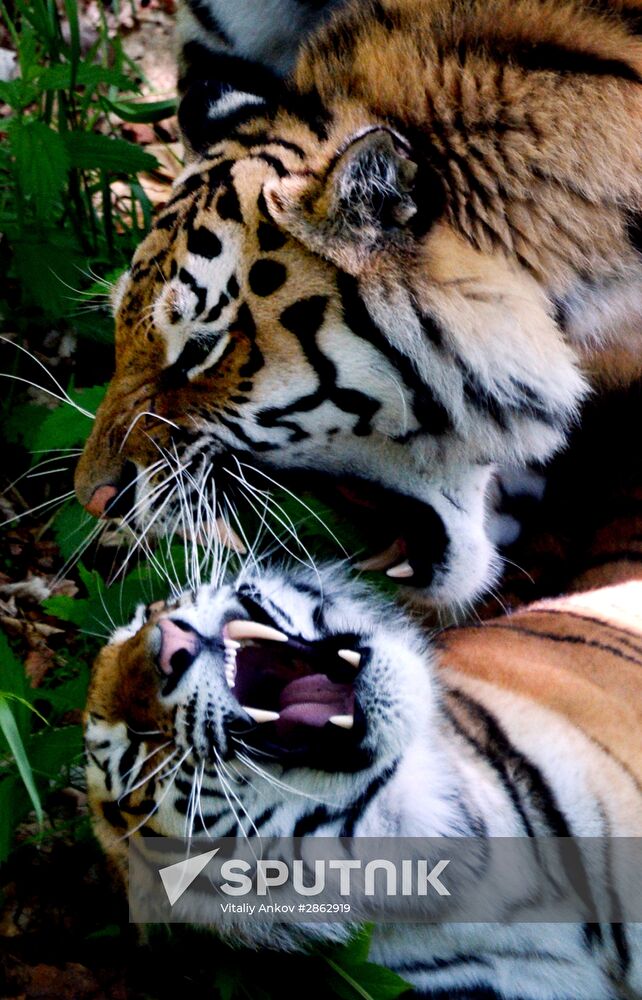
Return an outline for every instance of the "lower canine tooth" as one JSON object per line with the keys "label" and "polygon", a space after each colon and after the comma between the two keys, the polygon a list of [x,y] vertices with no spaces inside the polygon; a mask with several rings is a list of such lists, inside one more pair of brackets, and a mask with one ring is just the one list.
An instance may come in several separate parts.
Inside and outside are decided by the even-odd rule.
{"label": "lower canine tooth", "polygon": [[340,649],[337,654],[341,658],[357,669],[360,665],[361,659],[361,654],[353,650],[346,649]]}
{"label": "lower canine tooth", "polygon": [[278,712],[243,706],[243,710],[257,723],[263,723],[272,722],[278,720],[280,716]]}
{"label": "lower canine tooth", "polygon": [[392,578],[409,578],[414,575],[414,571],[411,565],[406,561],[403,562],[386,570],[386,575]]}
{"label": "lower canine tooth", "polygon": [[354,716],[350,715],[336,715],[331,717],[327,720],[332,724],[341,728],[350,729],[354,726]]}

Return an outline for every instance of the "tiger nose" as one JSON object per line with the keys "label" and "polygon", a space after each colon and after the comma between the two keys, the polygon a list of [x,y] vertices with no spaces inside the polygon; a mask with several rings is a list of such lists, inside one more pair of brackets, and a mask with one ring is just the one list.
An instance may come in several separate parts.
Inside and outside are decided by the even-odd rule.
{"label": "tiger nose", "polygon": [[158,623],[161,634],[160,651],[158,657],[158,664],[163,674],[170,676],[176,673],[181,674],[191,666],[200,650],[201,642],[195,631],[187,623],[177,622],[168,618],[164,618]]}
{"label": "tiger nose", "polygon": [[94,488],[88,501],[85,500],[86,494],[84,490],[77,488],[78,498],[88,513],[99,518],[109,518],[126,517],[129,513],[135,498],[135,486],[138,478],[136,465],[130,461],[126,461],[116,474],[111,477],[111,482],[103,483]]}
{"label": "tiger nose", "polygon": [[101,518],[106,516],[107,509],[109,505],[115,498],[118,494],[118,490],[115,486],[109,485],[102,485],[95,489],[88,503],[85,504],[85,508],[88,513],[95,517]]}

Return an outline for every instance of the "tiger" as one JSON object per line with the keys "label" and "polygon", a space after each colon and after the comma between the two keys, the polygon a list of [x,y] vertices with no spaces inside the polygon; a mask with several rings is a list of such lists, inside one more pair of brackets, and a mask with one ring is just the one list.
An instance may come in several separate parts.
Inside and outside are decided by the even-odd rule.
{"label": "tiger", "polygon": [[[448,628],[435,635],[334,566],[314,574],[309,568],[247,567],[234,579],[205,584],[173,601],[139,608],[130,624],[117,630],[99,654],[93,670],[85,717],[88,794],[95,833],[126,885],[129,849],[143,856],[159,836],[220,838],[329,837],[642,837],[642,583],[639,566],[642,491],[629,495],[638,513],[625,522],[615,517],[613,540],[621,549],[602,562],[599,582],[594,564],[568,596],[547,599],[481,624]],[[375,923],[369,959],[401,974],[419,997],[443,1000],[627,1000],[642,995],[642,923],[442,923]],[[245,919],[221,929],[219,904],[206,894],[201,915],[212,931],[252,947],[299,949],[337,933],[336,924],[270,925]],[[594,555],[606,551],[598,532]],[[627,868],[625,879],[634,880],[640,873]]]}
{"label": "tiger", "polygon": [[116,370],[76,470],[79,502],[94,516],[123,516],[139,529],[162,535],[177,529],[186,508],[210,506],[217,519],[234,519],[244,490],[281,482],[343,503],[353,523],[367,522],[376,554],[363,561],[436,609],[470,605],[495,584],[501,565],[489,528],[488,495],[497,462],[517,467],[545,462],[562,447],[588,393],[600,384],[625,384],[642,373],[642,45],[639,3],[562,0],[357,0],[337,6],[304,41],[290,77],[191,39],[184,45],[179,121],[191,159],[111,296],[116,323]]}

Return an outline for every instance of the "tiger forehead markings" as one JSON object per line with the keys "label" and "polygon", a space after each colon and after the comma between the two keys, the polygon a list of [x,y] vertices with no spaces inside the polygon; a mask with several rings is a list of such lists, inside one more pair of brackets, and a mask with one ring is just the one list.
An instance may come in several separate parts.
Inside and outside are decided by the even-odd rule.
{"label": "tiger forehead markings", "polygon": [[[195,506],[214,480],[220,504],[239,461],[264,467],[274,479],[287,470],[312,470],[341,482],[374,512],[395,556],[382,566],[442,604],[475,598],[494,579],[497,561],[485,530],[485,493],[494,462],[543,461],[559,447],[586,389],[582,366],[622,380],[625,368],[639,373],[642,271],[638,222],[642,205],[642,44],[620,20],[571,3],[416,3],[389,1],[348,5],[306,45],[291,85],[280,87],[246,63],[220,57],[216,68],[227,83],[211,80],[207,51],[189,42],[181,123],[194,158],[116,292],[117,371],[78,469],[76,492],[90,511],[102,514],[130,477],[130,517],[163,533],[175,527],[185,498]],[[176,468],[181,470],[183,496],[178,497]]]}

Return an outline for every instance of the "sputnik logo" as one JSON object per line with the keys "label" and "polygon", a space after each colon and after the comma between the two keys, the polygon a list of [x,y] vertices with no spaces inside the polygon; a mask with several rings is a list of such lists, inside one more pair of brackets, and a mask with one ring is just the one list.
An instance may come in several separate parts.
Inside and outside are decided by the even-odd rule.
{"label": "sputnik logo", "polygon": [[210,851],[160,869],[159,872],[170,906],[174,905],[182,896],[219,850],[217,848]]}

